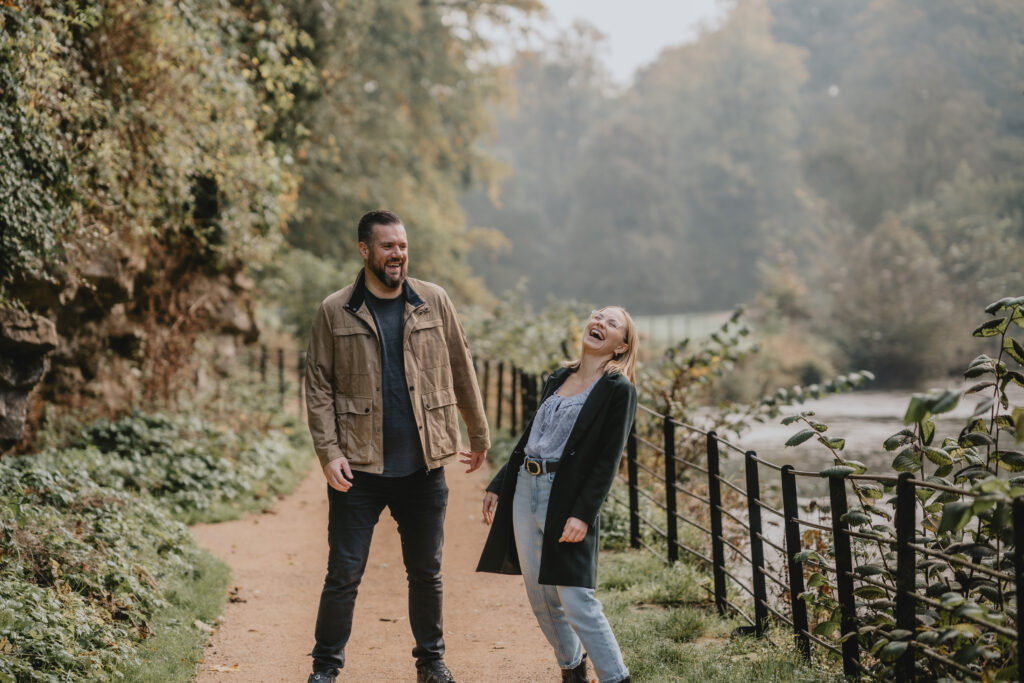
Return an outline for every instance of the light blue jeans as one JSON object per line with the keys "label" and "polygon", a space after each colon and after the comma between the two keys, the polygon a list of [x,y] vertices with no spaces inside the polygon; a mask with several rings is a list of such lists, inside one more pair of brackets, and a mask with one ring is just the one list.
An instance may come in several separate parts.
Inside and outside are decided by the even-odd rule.
{"label": "light blue jeans", "polygon": [[520,468],[513,504],[513,520],[516,545],[529,601],[543,633],[554,649],[559,666],[564,669],[573,668],[581,662],[584,648],[589,656],[600,683],[613,683],[623,680],[629,675],[616,640],[593,590],[583,587],[543,585],[538,582],[545,519],[554,473],[545,473],[535,476]]}

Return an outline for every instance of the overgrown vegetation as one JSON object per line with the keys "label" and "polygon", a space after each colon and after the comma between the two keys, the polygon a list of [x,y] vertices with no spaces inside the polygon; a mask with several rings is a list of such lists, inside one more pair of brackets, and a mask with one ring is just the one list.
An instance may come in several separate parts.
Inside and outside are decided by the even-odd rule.
{"label": "overgrown vegetation", "polygon": [[[849,485],[859,501],[844,517],[852,527],[876,540],[853,539],[855,571],[862,581],[853,593],[858,597],[857,627],[861,646],[872,656],[868,664],[876,677],[891,678],[896,661],[911,649],[918,676],[931,679],[974,677],[983,680],[1018,680],[1017,641],[996,629],[1016,630],[1019,600],[1013,582],[991,571],[1015,575],[1012,500],[1024,494],[1024,477],[1007,475],[1024,471],[1024,453],[1015,445],[1024,441],[1024,407],[1011,404],[1010,387],[1024,387],[1024,348],[1013,331],[1024,328],[1024,297],[999,299],[984,310],[991,317],[974,330],[974,337],[995,340],[996,355],[979,354],[969,365],[963,377],[976,381],[965,390],[945,390],[913,395],[903,420],[906,426],[884,442],[884,449],[894,453],[892,469],[946,489],[916,488],[917,526],[917,589],[926,600],[916,600],[914,629],[896,628],[893,599],[896,593],[894,507],[893,485],[882,482],[851,480]],[[842,610],[836,599],[835,579],[821,567],[835,558],[830,547],[821,546],[803,552],[800,558],[808,567],[807,599],[815,616],[814,632],[821,637],[839,638]],[[805,412],[785,418],[784,424],[802,423],[803,428],[786,443],[795,446],[813,439],[831,452],[835,464],[822,473],[838,477],[866,473],[864,464],[842,458],[844,439],[826,435],[828,427]],[[975,394],[981,398],[963,428],[955,435],[938,435],[934,417],[953,410],[962,399]],[[964,562],[982,566],[976,570]]]}
{"label": "overgrown vegetation", "polygon": [[237,401],[227,413],[212,402],[172,416],[139,413],[74,428],[55,425],[40,437],[41,452],[0,461],[0,680],[22,681],[93,680],[187,681],[193,676],[210,628],[225,600],[228,567],[198,548],[182,522],[219,521],[271,505],[275,496],[290,491],[309,462],[306,432],[297,420],[264,405],[258,397]]}

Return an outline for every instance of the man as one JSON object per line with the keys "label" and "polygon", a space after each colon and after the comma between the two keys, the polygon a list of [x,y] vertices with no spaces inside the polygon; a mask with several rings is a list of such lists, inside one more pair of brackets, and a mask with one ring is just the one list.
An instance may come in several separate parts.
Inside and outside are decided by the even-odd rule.
{"label": "man", "polygon": [[[447,293],[437,285],[407,277],[408,249],[406,232],[399,217],[390,211],[372,211],[361,218],[358,228],[358,249],[365,265],[354,283],[324,299],[312,325],[307,361],[306,384],[309,429],[329,487],[328,568],[317,617],[311,683],[333,682],[344,662],[357,590],[366,565],[373,529],[384,507],[388,507],[398,526],[409,584],[409,619],[416,644],[413,651],[419,683],[446,683],[454,681],[443,660],[441,553],[447,494],[443,466],[460,454],[470,473],[482,465],[490,441],[484,410],[465,335]],[[470,450],[459,451],[460,435],[457,408],[468,426]]]}

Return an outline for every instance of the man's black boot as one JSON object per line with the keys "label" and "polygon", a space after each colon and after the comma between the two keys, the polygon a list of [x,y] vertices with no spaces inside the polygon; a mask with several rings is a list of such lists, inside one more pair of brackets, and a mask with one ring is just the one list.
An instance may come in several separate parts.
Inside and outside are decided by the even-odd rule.
{"label": "man's black boot", "polygon": [[455,680],[443,660],[438,659],[421,662],[417,662],[417,683],[455,683]]}
{"label": "man's black boot", "polygon": [[587,673],[587,654],[584,653],[579,664],[575,667],[568,669],[562,669],[562,679],[563,683],[588,683],[589,679]]}
{"label": "man's black boot", "polygon": [[338,669],[334,669],[329,672],[314,672],[307,678],[307,683],[335,683],[338,673]]}

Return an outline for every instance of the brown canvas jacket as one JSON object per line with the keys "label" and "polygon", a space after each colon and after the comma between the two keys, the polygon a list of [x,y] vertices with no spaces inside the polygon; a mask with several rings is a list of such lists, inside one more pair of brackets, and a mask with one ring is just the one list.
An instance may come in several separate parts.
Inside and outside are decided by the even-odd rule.
{"label": "brown canvas jacket", "polygon": [[[379,337],[373,318],[365,303],[364,275],[361,271],[355,283],[328,296],[322,303],[313,321],[307,354],[306,387],[308,421],[313,443],[321,465],[344,455],[353,469],[376,474],[383,471],[382,434],[382,373]],[[406,301],[403,340],[406,379],[423,450],[426,470],[442,466],[460,451],[459,411],[467,425],[471,451],[489,449],[489,431],[466,337],[449,296],[440,286],[408,277],[402,290]]]}

